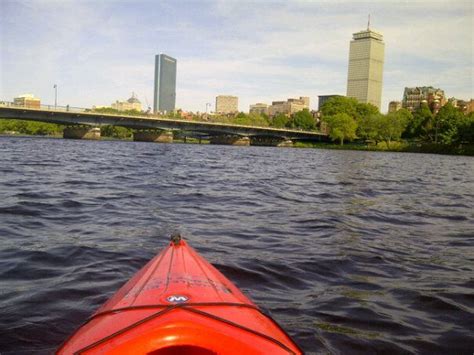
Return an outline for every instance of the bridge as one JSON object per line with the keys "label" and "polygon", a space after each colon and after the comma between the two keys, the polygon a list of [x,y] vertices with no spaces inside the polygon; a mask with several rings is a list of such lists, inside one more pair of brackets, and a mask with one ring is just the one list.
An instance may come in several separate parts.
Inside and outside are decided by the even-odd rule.
{"label": "bridge", "polygon": [[91,111],[86,109],[43,105],[39,108],[30,108],[18,106],[11,103],[0,103],[0,118],[7,119],[13,119],[28,120],[60,124],[66,126],[63,133],[64,138],[83,139],[100,139],[100,126],[109,125],[125,127],[134,130],[133,136],[135,141],[172,142],[173,138],[173,131],[187,132],[192,136],[204,137],[209,139],[212,144],[252,145],[291,146],[294,141],[318,141],[327,137],[322,132],[240,125],[202,121],[196,121],[166,118],[148,115],[134,116],[123,114],[108,114]]}

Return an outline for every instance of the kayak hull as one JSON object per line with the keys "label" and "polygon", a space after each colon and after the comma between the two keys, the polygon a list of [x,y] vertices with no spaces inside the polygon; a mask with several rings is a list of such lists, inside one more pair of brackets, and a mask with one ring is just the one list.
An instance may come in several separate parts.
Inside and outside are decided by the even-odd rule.
{"label": "kayak hull", "polygon": [[266,315],[234,285],[183,240],[178,239],[173,241],[157,256],[151,260],[58,349],[58,354],[165,354],[169,353],[192,354],[299,354],[302,352],[288,335],[271,318]]}

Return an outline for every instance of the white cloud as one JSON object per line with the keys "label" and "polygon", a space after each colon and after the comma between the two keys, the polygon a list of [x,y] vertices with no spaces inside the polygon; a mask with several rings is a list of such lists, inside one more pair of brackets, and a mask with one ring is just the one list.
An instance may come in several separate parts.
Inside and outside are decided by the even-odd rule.
{"label": "white cloud", "polygon": [[390,1],[368,2],[340,1],[240,2],[236,1],[159,3],[145,2],[2,2],[0,13],[1,56],[0,99],[9,99],[24,92],[33,92],[50,103],[53,96],[52,83],[60,86],[60,98],[75,106],[90,106],[96,104],[108,104],[117,99],[124,99],[133,91],[152,104],[154,55],[164,51],[178,59],[178,77],[177,104],[183,108],[203,111],[207,102],[213,103],[216,95],[229,93],[240,97],[240,110],[247,110],[249,104],[259,101],[268,102],[295,96],[311,96],[313,108],[318,94],[345,93],[349,44],[352,33],[364,28],[367,14],[372,13],[372,25],[384,34],[386,53],[382,110],[386,109],[389,100],[400,99],[405,86],[424,85],[441,86],[449,96],[473,97],[472,73],[473,61],[472,32],[472,4],[460,1],[408,1],[397,3]]}

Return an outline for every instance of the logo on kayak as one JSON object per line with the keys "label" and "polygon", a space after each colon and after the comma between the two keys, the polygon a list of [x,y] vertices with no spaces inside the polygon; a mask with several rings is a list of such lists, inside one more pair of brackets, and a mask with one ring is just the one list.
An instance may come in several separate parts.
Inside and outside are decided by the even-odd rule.
{"label": "logo on kayak", "polygon": [[167,301],[171,303],[183,303],[188,301],[190,299],[186,296],[182,295],[171,295],[166,298]]}

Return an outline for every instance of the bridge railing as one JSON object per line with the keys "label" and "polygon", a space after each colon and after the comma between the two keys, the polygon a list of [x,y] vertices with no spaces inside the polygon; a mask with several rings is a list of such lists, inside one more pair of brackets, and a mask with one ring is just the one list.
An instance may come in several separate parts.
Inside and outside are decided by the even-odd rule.
{"label": "bridge railing", "polygon": [[68,112],[76,112],[81,113],[91,111],[91,109],[88,109],[79,107],[75,107],[67,105],[66,106],[56,105],[48,105],[42,104],[38,105],[32,104],[27,104],[19,105],[21,104],[16,104],[13,102],[4,101],[0,101],[0,107],[24,108],[29,109],[38,109],[51,111]]}
{"label": "bridge railing", "polygon": [[60,112],[90,113],[99,113],[105,115],[123,115],[132,117],[153,118],[168,118],[161,115],[142,111],[137,114],[137,112],[131,113],[126,111],[108,112],[104,112],[96,111],[95,108],[87,108],[77,107],[66,105],[67,106],[57,105],[53,105],[39,104],[41,105],[29,104],[23,105],[12,102],[4,101],[0,101],[0,107],[22,108],[31,109],[45,110],[55,112],[55,111]]}

